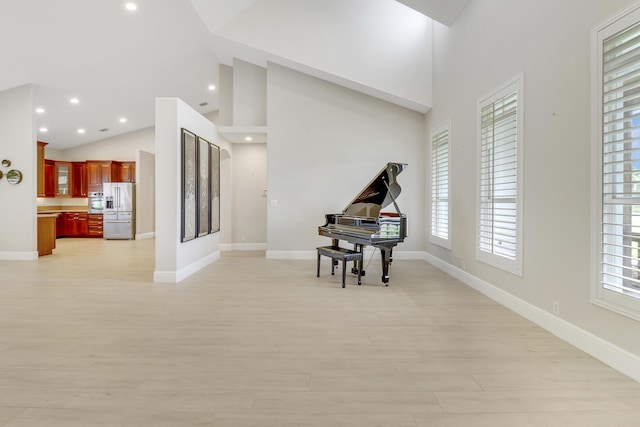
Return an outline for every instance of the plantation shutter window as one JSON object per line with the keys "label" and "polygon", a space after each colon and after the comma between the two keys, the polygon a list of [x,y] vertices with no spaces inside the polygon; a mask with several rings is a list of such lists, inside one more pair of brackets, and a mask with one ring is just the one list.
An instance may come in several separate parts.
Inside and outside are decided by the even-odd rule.
{"label": "plantation shutter window", "polygon": [[639,261],[640,223],[640,23],[631,27],[604,40],[603,46],[602,121],[602,235],[601,284],[604,288],[640,299]]}
{"label": "plantation shutter window", "polygon": [[592,152],[593,166],[592,189],[593,210],[592,221],[592,261],[591,301],[600,306],[640,321],[640,2],[636,2],[592,30],[592,84],[594,89],[592,115],[593,127]]}
{"label": "plantation shutter window", "polygon": [[438,128],[432,133],[431,144],[431,210],[431,231],[430,242],[451,249],[450,232],[450,156],[449,151],[450,128],[448,124]]}
{"label": "plantation shutter window", "polygon": [[518,79],[479,104],[479,169],[478,244],[477,248],[478,259],[517,274],[521,274],[521,176],[521,164],[520,155],[522,116],[521,108],[522,79]]}

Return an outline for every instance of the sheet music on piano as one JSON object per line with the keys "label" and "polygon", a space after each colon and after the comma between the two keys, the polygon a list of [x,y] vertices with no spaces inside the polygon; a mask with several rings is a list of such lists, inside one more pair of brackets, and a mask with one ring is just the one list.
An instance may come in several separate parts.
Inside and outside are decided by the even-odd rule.
{"label": "sheet music on piano", "polygon": [[[407,216],[401,212],[396,201],[402,189],[395,178],[409,165],[402,163],[389,162],[339,214],[326,214],[326,223],[318,228],[319,235],[332,238],[332,246],[339,246],[339,241],[343,240],[354,245],[354,250],[362,252],[367,245],[380,249],[382,265],[382,282],[388,286],[389,278],[389,266],[392,261],[392,250],[398,243],[403,242],[407,234]],[[352,269],[352,273],[357,274],[359,270],[364,277],[363,262],[361,259]],[[380,210],[393,203],[396,213],[381,212]]]}

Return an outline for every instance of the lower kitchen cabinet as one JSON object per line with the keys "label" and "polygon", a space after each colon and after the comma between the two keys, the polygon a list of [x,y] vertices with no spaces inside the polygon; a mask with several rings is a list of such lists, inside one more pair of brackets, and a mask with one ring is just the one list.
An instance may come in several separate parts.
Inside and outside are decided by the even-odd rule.
{"label": "lower kitchen cabinet", "polygon": [[38,215],[37,222],[37,242],[38,254],[39,256],[50,255],[55,247],[56,237],[55,225],[56,221],[56,217],[53,213],[48,215]]}
{"label": "lower kitchen cabinet", "polygon": [[103,214],[88,214],[88,235],[92,237],[103,237]]}
{"label": "lower kitchen cabinet", "polygon": [[87,213],[65,213],[65,227],[66,235],[72,237],[76,237],[88,235],[88,218]]}
{"label": "lower kitchen cabinet", "polygon": [[55,221],[55,237],[96,237],[103,238],[103,214],[89,214],[85,212],[62,212],[57,214]]}
{"label": "lower kitchen cabinet", "polygon": [[56,238],[61,237],[66,235],[65,222],[66,222],[65,213],[61,213],[57,215],[56,222]]}

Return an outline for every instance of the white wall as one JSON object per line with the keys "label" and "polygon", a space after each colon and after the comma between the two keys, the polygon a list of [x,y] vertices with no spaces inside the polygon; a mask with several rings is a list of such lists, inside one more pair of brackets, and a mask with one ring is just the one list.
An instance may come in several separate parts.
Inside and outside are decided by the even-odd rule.
{"label": "white wall", "polygon": [[234,58],[233,73],[233,126],[266,126],[266,69]]}
{"label": "white wall", "polygon": [[[451,29],[434,23],[434,108],[427,116],[427,133],[450,118],[452,127],[452,194],[453,226],[451,251],[427,244],[429,254],[495,287],[544,312],[551,312],[553,300],[559,302],[561,319],[570,325],[609,342],[640,357],[639,323],[590,304],[590,140],[590,92],[590,32],[593,27],[626,5],[629,0],[566,0],[561,2],[549,0],[473,0],[463,11]],[[476,156],[477,134],[476,111],[477,101],[520,72],[524,72],[524,261],[522,278],[475,261],[476,221]]]}
{"label": "white wall", "polygon": [[0,160],[11,160],[11,167],[0,167],[0,171],[5,175],[9,170],[16,169],[24,175],[20,184],[10,185],[4,175],[0,182],[0,259],[15,260],[30,260],[37,259],[37,219],[36,215],[37,175],[37,161],[36,136],[34,124],[33,88],[30,84],[0,92]]}
{"label": "white wall", "polygon": [[[272,0],[257,2],[222,28],[209,28],[215,35],[234,41],[235,52],[241,52],[243,45],[267,53],[274,62],[350,87],[389,101],[424,112],[432,105],[431,66],[431,19],[397,2],[386,0],[325,0],[321,1]],[[206,16],[206,1],[191,0],[195,8]],[[242,59],[253,62],[258,54],[245,51]]]}
{"label": "white wall", "polygon": [[154,275],[154,282],[178,282],[219,257],[219,233],[215,233],[186,242],[180,243],[181,201],[181,128],[185,128],[224,149],[229,149],[218,137],[215,125],[206,118],[177,98],[156,98],[156,144],[155,148],[156,162],[156,187],[159,194],[156,198],[156,265]]}
{"label": "white wall", "polygon": [[403,251],[424,251],[424,196],[425,192],[424,155],[424,115],[274,64],[269,64],[267,68],[269,141],[267,145],[268,161],[268,220],[267,237],[269,257],[313,257],[317,246],[329,244],[328,238],[318,236],[317,227],[324,224],[326,213],[339,213],[389,161],[409,163],[409,167],[397,179],[403,190],[397,201],[401,210],[408,215],[410,236],[394,250],[395,257],[401,257]]}
{"label": "white wall", "polygon": [[[65,158],[64,154],[64,150],[55,149],[49,146],[45,146],[45,159],[58,160],[64,160]],[[40,139],[40,141],[46,142],[46,138],[44,139]]]}
{"label": "white wall", "polygon": [[149,238],[155,236],[155,199],[156,195],[155,186],[155,154],[137,149],[136,158],[136,239]]}
{"label": "white wall", "polygon": [[152,127],[132,132],[71,148],[61,151],[60,154],[63,158],[51,157],[47,151],[45,151],[45,157],[49,159],[71,161],[102,160],[133,161],[136,159],[136,154],[137,150],[141,150],[151,153],[155,152],[154,128]]}
{"label": "white wall", "polygon": [[267,226],[267,196],[264,192],[267,188],[267,144],[246,143],[239,143],[233,145],[233,201],[232,214],[233,218],[232,235],[233,249],[266,250]]}
{"label": "white wall", "polygon": [[219,85],[218,89],[219,97],[219,113],[216,121],[214,122],[219,126],[229,126],[233,125],[233,104],[234,74],[233,67],[222,64],[219,67]]}

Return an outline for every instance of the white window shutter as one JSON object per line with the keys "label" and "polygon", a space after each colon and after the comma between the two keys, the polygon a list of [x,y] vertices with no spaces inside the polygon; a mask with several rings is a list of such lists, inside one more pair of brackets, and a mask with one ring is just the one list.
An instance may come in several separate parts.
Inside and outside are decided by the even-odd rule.
{"label": "white window shutter", "polygon": [[602,244],[601,275],[601,284],[604,288],[635,297],[640,297],[640,281],[638,277],[639,269],[640,251],[640,24],[636,24],[604,40],[602,48],[602,161],[602,196],[601,240]]}
{"label": "white window shutter", "polygon": [[516,274],[522,274],[522,164],[521,160],[522,144],[522,96],[523,78],[520,76],[492,95],[479,102],[479,126],[480,130],[478,164],[479,171],[478,194],[478,224],[477,249],[478,259]]}
{"label": "white window shutter", "polygon": [[432,132],[431,143],[431,228],[430,242],[451,249],[450,204],[450,126],[447,124],[437,128]]}

